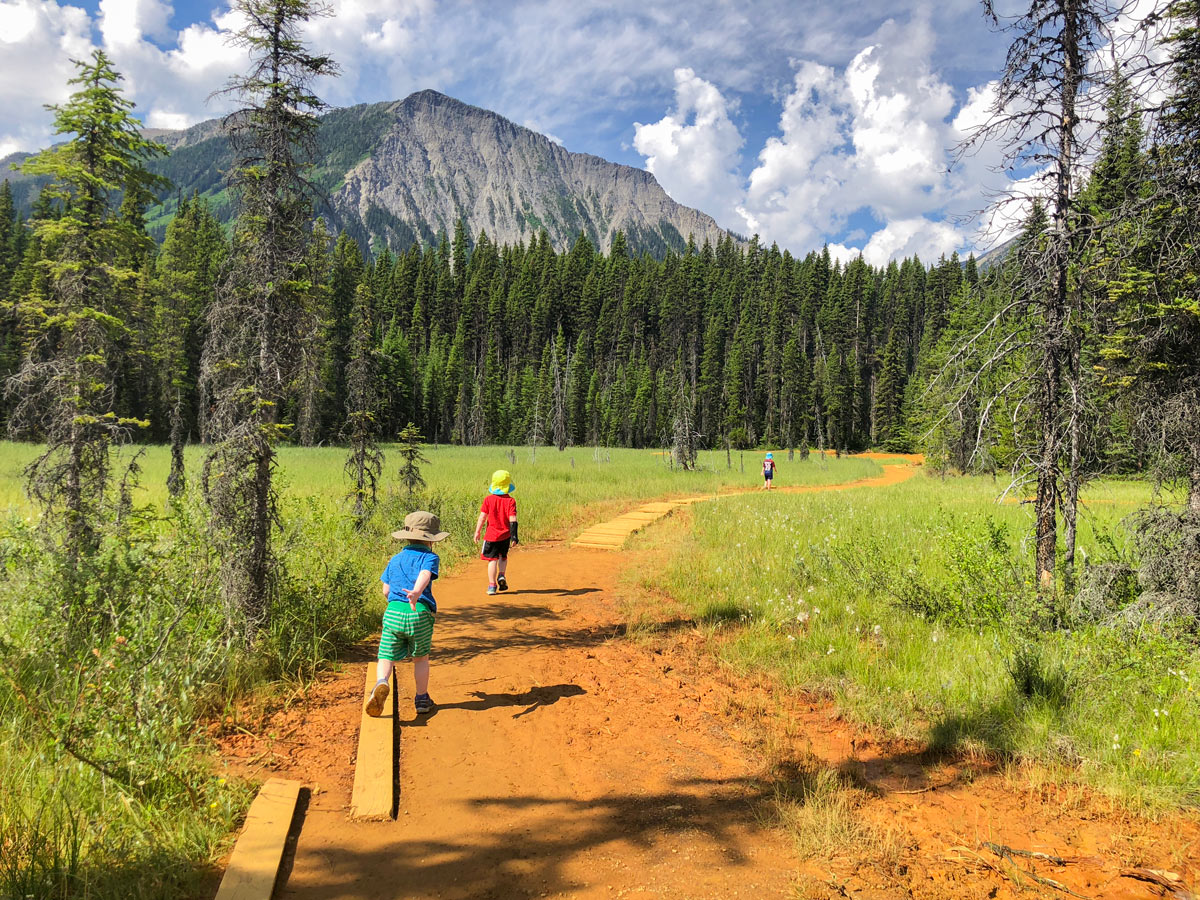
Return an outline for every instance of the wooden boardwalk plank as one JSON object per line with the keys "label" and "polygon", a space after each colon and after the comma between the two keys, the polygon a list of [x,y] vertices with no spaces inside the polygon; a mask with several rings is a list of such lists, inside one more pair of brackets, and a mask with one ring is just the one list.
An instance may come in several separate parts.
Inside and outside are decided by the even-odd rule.
{"label": "wooden boardwalk plank", "polygon": [[366,715],[365,702],[376,682],[376,662],[367,663],[358,746],[350,808],[351,818],[377,820],[395,817],[397,806],[395,778],[394,714],[395,708],[395,677],[391,682],[392,691],[384,708],[384,714],[377,718]]}
{"label": "wooden boardwalk plank", "polygon": [[249,810],[241,833],[236,843],[215,900],[270,900],[274,890],[285,847],[302,785],[297,781],[271,778],[263,785]]}

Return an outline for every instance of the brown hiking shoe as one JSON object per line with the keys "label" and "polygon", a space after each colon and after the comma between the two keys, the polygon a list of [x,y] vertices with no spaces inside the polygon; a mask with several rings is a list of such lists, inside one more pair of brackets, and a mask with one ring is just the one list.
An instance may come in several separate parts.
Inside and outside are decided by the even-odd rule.
{"label": "brown hiking shoe", "polygon": [[390,689],[389,684],[385,681],[376,684],[367,702],[365,711],[369,716],[378,717],[382,715],[384,705],[389,695]]}

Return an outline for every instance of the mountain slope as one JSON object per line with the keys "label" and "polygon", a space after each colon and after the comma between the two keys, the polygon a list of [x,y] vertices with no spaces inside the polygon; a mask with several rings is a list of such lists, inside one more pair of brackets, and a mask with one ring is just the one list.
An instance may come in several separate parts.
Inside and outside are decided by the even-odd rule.
{"label": "mountain slope", "polygon": [[[672,201],[650,173],[567,149],[490,111],[468,105],[428,89],[400,101],[356,106],[333,111],[322,118],[314,179],[323,192],[322,215],[376,251],[386,246],[399,251],[418,241],[433,242],[442,231],[452,235],[456,221],[462,217],[472,238],[482,230],[499,243],[527,241],[544,227],[557,250],[569,247],[581,231],[600,248],[607,250],[617,229],[624,231],[632,250],[661,256],[667,249],[682,249],[689,235],[715,244],[727,235],[710,216]],[[154,137],[171,147],[171,156],[152,165],[176,186],[159,206],[150,211],[150,229],[160,235],[175,211],[178,196],[197,192],[211,200],[218,217],[228,222],[234,209],[222,180],[232,157],[215,119],[178,132],[153,132]],[[33,186],[17,174],[13,189],[19,204],[28,205]]]}

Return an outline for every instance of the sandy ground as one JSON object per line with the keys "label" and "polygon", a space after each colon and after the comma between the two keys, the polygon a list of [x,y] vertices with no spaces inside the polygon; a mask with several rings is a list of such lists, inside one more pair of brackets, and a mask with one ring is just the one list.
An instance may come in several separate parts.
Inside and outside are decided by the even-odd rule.
{"label": "sandy ground", "polygon": [[[361,663],[325,677],[301,699],[226,731],[221,743],[233,771],[299,778],[313,787],[282,897],[312,900],[387,898],[629,897],[704,898],[749,897],[1014,897],[1020,894],[1106,898],[1174,896],[1127,873],[1139,867],[1175,873],[1186,885],[1200,882],[1200,827],[1185,817],[1151,823],[1113,812],[1077,789],[1067,791],[997,771],[985,760],[930,758],[920,746],[891,741],[848,724],[828,704],[764,681],[746,681],[717,663],[708,643],[722,638],[693,628],[666,597],[655,604],[656,630],[625,636],[620,571],[653,563],[654,550],[614,553],[544,544],[512,553],[509,593],[488,597],[482,565],[466,566],[436,584],[439,607],[431,688],[437,713],[418,719],[412,712],[410,671],[401,668],[400,806],[396,822],[353,823],[348,816],[363,678]],[[805,854],[781,821],[779,796],[796,796],[796,785],[821,767],[834,771],[854,799],[852,836]],[[998,856],[985,842],[1054,857]],[[656,524],[666,541],[680,524]]]}

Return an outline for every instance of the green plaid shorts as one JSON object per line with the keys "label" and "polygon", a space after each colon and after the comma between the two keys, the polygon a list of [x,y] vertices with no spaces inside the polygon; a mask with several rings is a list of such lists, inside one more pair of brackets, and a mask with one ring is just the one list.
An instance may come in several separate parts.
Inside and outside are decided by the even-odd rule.
{"label": "green plaid shorts", "polygon": [[435,616],[423,603],[418,602],[415,612],[407,602],[389,602],[383,616],[381,637],[378,658],[382,660],[396,661],[427,656],[431,651]]}

